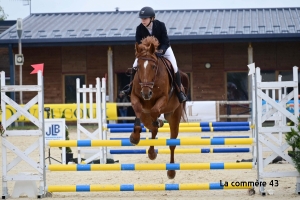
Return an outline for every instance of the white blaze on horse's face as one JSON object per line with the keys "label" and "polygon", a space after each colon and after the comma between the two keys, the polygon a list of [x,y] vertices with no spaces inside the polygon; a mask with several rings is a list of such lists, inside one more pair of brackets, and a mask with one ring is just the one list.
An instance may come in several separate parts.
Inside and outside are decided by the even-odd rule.
{"label": "white blaze on horse's face", "polygon": [[144,68],[146,69],[148,64],[148,60],[147,59],[144,63]]}
{"label": "white blaze on horse's face", "polygon": [[147,59],[144,63],[144,69],[145,67],[144,74],[144,78],[145,80],[143,81],[147,82],[147,70],[146,70],[148,65],[148,61]]}
{"label": "white blaze on horse's face", "polygon": [[[150,69],[151,71],[151,66],[147,66],[151,64],[152,63],[145,59],[143,63],[139,63],[141,64],[140,78],[141,92],[140,92],[143,99],[146,100],[150,100],[153,94],[152,92],[153,84],[153,83],[149,81],[152,81],[152,78],[148,76],[151,75],[149,71]],[[143,65],[144,69],[142,69],[142,67]],[[142,71],[143,70],[145,71]]]}

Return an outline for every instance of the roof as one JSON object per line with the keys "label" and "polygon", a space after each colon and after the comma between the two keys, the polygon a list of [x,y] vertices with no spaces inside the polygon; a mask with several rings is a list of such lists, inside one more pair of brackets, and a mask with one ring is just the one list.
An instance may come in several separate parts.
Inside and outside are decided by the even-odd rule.
{"label": "roof", "polygon": [[0,34],[12,26],[16,24],[16,20],[9,20],[5,21],[0,21]]}
{"label": "roof", "polygon": [[[179,10],[156,10],[156,18],[161,21],[165,22],[169,36],[172,42],[184,42],[230,40],[248,39],[246,41],[258,39],[264,40],[269,39],[299,39],[300,33],[300,8],[255,8],[251,9],[201,9]],[[138,15],[138,11],[116,11],[112,12],[87,12],[65,13],[40,13],[32,14],[23,20],[23,27],[22,44],[28,44],[39,45],[43,44],[72,43],[111,44],[121,44],[128,43],[132,44],[135,40],[135,33],[136,27],[140,22]],[[0,45],[12,43],[16,44],[18,39],[16,31],[16,26],[14,25],[0,35]]]}

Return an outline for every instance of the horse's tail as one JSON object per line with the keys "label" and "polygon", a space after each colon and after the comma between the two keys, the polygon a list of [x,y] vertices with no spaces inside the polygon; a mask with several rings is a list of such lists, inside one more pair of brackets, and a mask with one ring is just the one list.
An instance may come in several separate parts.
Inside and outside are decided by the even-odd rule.
{"label": "horse's tail", "polygon": [[[181,71],[180,73],[181,75],[181,81],[185,91],[185,93],[188,97],[189,85],[189,78],[187,74]],[[185,122],[189,121],[187,119],[186,106],[186,102],[183,102],[183,107],[182,118],[184,122]]]}

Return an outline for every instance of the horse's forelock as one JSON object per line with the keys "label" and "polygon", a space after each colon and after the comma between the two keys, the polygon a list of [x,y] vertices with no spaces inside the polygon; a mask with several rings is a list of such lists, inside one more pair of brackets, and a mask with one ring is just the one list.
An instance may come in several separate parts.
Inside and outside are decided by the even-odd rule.
{"label": "horse's forelock", "polygon": [[143,44],[139,44],[138,47],[140,51],[136,51],[135,53],[136,57],[143,57],[152,56],[154,59],[155,57],[154,53],[153,55],[149,53],[149,46],[151,45],[145,44],[141,43]]}
{"label": "horse's forelock", "polygon": [[136,51],[135,55],[136,53],[136,57],[145,56],[147,52],[147,48],[144,44],[140,44],[138,45],[139,51]]}
{"label": "horse's forelock", "polygon": [[154,48],[157,49],[159,45],[159,42],[156,37],[152,36],[149,36],[143,39],[141,40],[143,41],[141,41],[143,45],[147,46],[151,46],[149,45],[152,44],[156,47]]}
{"label": "horse's forelock", "polygon": [[149,55],[149,49],[152,43],[153,46],[154,44],[155,49],[157,49],[159,45],[159,41],[153,36],[149,36],[141,40],[141,44],[138,45],[139,50],[137,51],[136,49],[136,54],[135,52],[136,57],[143,56],[145,56]]}

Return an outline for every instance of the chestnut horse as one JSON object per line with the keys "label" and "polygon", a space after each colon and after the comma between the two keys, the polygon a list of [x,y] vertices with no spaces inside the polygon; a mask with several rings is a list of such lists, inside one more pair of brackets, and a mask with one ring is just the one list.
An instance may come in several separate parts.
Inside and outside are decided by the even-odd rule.
{"label": "chestnut horse", "polygon": [[[185,119],[185,103],[180,104],[177,96],[175,82],[174,84],[162,59],[170,65],[170,62],[164,58],[158,57],[155,54],[157,48],[159,44],[157,38],[150,36],[144,39],[143,39],[141,44],[136,43],[135,48],[136,52],[135,53],[138,60],[137,71],[132,83],[131,103],[136,116],[135,120],[134,129],[130,137],[130,141],[133,145],[137,145],[140,141],[141,121],[147,129],[151,130],[152,134],[152,139],[155,139],[159,128],[163,125],[163,120],[158,119],[162,113],[167,121],[168,121],[170,129],[170,139],[176,139],[178,135],[179,125],[181,118]],[[181,72],[181,78],[184,86],[183,91],[187,91],[189,82],[187,74]],[[151,160],[153,160],[158,156],[154,149],[154,146],[150,146],[148,150],[148,155]],[[177,146],[170,146],[170,163],[174,163],[174,151]],[[167,174],[170,179],[174,178],[176,174],[175,170],[168,170]]]}

